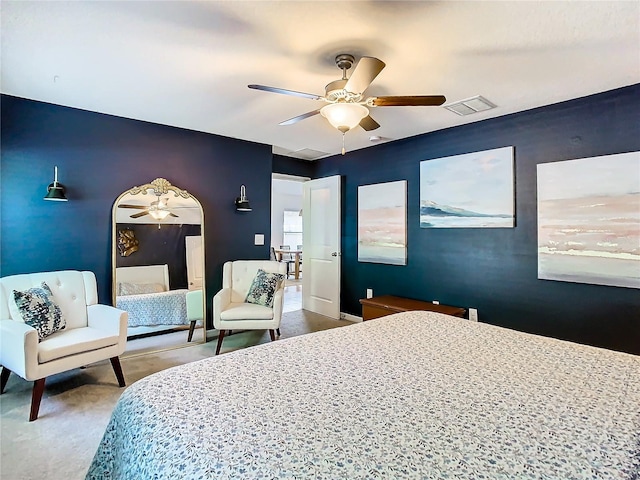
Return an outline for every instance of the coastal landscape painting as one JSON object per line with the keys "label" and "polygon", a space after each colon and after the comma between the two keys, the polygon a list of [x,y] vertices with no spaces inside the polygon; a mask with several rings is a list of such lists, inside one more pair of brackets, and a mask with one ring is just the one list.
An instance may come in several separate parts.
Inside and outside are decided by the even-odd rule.
{"label": "coastal landscape painting", "polygon": [[358,261],[362,262],[381,263],[396,265],[406,265],[406,211],[407,181],[396,181],[358,187]]}
{"label": "coastal landscape painting", "polygon": [[619,154],[541,164],[537,165],[538,217],[538,278],[542,279],[635,288],[640,288],[640,152]]}
{"label": "coastal landscape painting", "polygon": [[429,160],[420,162],[420,228],[512,228],[515,222],[514,205],[513,146]]}

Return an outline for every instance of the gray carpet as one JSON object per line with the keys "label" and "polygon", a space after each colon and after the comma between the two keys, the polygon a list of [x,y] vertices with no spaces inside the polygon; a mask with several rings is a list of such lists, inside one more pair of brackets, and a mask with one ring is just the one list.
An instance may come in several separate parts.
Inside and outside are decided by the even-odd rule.
{"label": "gray carpet", "polygon": [[[0,478],[10,480],[28,480],[33,479],[68,480],[83,479],[109,420],[113,408],[124,389],[119,388],[109,360],[49,377],[47,381],[38,419],[28,423],[32,385],[14,374],[10,377],[4,393],[0,398],[0,451],[1,455]],[[164,369],[213,356],[215,352],[216,340],[215,336],[207,343],[178,349],[123,358],[121,363],[128,386],[146,376]],[[284,314],[281,326],[281,339],[350,324],[299,310]],[[237,332],[223,340],[222,354],[236,349],[270,341],[268,332],[256,331]]]}

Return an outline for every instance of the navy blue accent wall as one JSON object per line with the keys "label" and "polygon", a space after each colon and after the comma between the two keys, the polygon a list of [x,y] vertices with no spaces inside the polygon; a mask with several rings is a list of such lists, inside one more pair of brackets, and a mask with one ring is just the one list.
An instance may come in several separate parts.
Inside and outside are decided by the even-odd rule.
{"label": "navy blue accent wall", "polygon": [[186,236],[197,236],[201,234],[201,225],[175,224],[160,225],[156,224],[132,224],[118,223],[116,227],[118,231],[125,230],[132,230],[138,243],[138,250],[125,257],[121,256],[118,250],[116,257],[116,267],[142,266],[149,265],[168,265],[169,277],[169,284],[171,289],[184,289],[188,288],[186,257]]}
{"label": "navy blue accent wall", "polygon": [[277,173],[293,175],[304,177],[315,178],[315,171],[317,167],[317,162],[304,160],[280,155],[273,155],[273,173]]}
{"label": "navy blue accent wall", "polygon": [[[542,280],[537,280],[536,164],[640,150],[640,84],[528,111],[448,129],[324,159],[318,162],[317,177],[340,174],[343,178],[342,254],[342,285],[341,310],[360,316],[359,298],[365,297],[366,288],[373,288],[375,295],[389,294],[478,309],[480,321],[533,333],[640,354],[640,291],[634,289]],[[502,147],[515,146],[516,229],[419,229],[419,163],[424,160]],[[357,259],[357,187],[362,185],[408,179],[408,260],[406,266],[359,263]]]}
{"label": "navy blue accent wall", "polygon": [[[270,146],[203,133],[64,107],[3,95],[1,99],[1,251],[0,255],[1,275],[65,269],[91,270],[97,275],[100,302],[111,304],[111,209],[116,198],[126,190],[162,177],[198,198],[204,208],[207,305],[210,311],[212,297],[221,286],[222,264],[227,260],[269,257],[272,154]],[[67,187],[68,203],[43,201],[47,185],[52,182],[55,164],[59,167],[59,181]],[[240,184],[245,184],[253,212],[242,213],[235,210],[234,200],[240,193]],[[254,246],[254,233],[265,234],[265,246]]]}

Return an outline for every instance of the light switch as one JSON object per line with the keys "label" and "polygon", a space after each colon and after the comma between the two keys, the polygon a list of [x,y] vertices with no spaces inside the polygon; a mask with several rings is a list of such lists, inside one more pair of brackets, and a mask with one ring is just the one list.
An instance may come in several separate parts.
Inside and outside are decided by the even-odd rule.
{"label": "light switch", "polygon": [[255,245],[264,245],[264,234],[255,234],[254,246]]}

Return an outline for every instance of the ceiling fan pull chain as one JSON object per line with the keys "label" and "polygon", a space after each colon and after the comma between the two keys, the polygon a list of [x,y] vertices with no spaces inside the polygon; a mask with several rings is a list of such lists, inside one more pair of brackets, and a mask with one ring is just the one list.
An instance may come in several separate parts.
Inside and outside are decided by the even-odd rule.
{"label": "ceiling fan pull chain", "polygon": [[343,132],[342,145],[342,155],[345,155],[345,133],[347,132]]}

